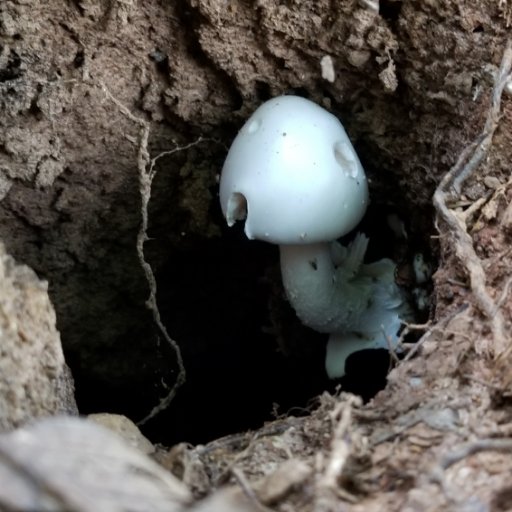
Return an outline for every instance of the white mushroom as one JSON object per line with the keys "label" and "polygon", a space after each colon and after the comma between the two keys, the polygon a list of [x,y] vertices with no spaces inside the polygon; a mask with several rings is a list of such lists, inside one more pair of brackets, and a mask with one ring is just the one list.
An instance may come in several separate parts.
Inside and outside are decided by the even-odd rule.
{"label": "white mushroom", "polygon": [[334,241],[354,229],[365,213],[368,201],[367,181],[359,159],[343,127],[336,117],[309,100],[292,96],[283,96],[272,99],[258,108],[241,129],[230,148],[221,174],[220,199],[222,210],[230,227],[235,221],[245,219],[245,232],[249,239],[265,240],[279,245],[282,276],[287,296],[301,321],[317,331],[331,334],[327,349],[326,368],[330,377],[341,377],[345,371],[345,361],[350,353],[367,348],[387,348],[395,342],[400,324],[398,311],[404,302],[394,280],[394,263],[386,259],[369,265],[362,264],[368,241],[364,235],[359,235],[347,249]]}

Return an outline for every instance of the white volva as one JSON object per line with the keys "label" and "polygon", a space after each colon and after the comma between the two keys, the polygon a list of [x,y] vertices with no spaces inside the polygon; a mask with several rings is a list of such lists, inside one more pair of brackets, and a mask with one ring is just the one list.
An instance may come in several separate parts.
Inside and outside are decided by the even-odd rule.
{"label": "white volva", "polygon": [[358,235],[347,249],[334,241],[351,231],[363,218],[368,202],[368,188],[363,168],[343,127],[336,117],[309,100],[292,96],[281,96],[266,102],[256,110],[239,132],[230,149],[223,168],[220,183],[220,198],[222,210],[230,227],[238,220],[245,220],[245,231],[248,238],[268,241],[279,245],[283,282],[288,298],[302,322],[317,331],[331,334],[327,347],[326,370],[331,378],[343,376],[345,369],[345,360],[351,353],[367,348],[388,348],[396,345],[401,316],[407,308],[394,281],[394,263],[389,259],[370,264],[362,264],[368,241],[364,235]]}

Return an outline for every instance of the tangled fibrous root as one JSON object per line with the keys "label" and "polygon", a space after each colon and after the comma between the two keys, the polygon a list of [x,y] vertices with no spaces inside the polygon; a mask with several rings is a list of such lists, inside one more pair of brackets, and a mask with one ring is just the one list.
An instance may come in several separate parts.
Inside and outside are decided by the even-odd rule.
{"label": "tangled fibrous root", "polygon": [[492,331],[493,341],[491,352],[494,357],[502,357],[512,352],[512,346],[506,333],[504,316],[500,308],[500,300],[497,304],[487,291],[486,282],[486,277],[482,262],[476,253],[471,236],[467,232],[467,212],[460,213],[451,208],[448,203],[456,200],[460,195],[462,187],[466,180],[476,172],[492,145],[493,136],[500,122],[501,100],[503,91],[509,80],[512,66],[512,38],[506,44],[500,67],[495,79],[485,125],[480,135],[467,147],[463,150],[454,166],[444,176],[435,192],[433,200],[439,220],[445,223],[452,238],[457,256],[468,272],[472,293],[477,306],[486,317]]}

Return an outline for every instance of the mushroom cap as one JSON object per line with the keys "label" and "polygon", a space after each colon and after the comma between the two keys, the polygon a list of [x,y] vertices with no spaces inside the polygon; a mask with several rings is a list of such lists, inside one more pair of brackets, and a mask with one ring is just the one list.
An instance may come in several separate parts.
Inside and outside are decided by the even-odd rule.
{"label": "mushroom cap", "polygon": [[264,240],[278,244],[300,244],[332,241],[353,229],[365,214],[368,198],[368,189],[365,174],[357,155],[342,125],[336,117],[318,105],[304,98],[293,96],[281,96],[267,101],[256,110],[241,129],[232,144],[223,167],[220,183],[220,200],[223,213],[229,225],[246,218],[245,231],[248,238]]}

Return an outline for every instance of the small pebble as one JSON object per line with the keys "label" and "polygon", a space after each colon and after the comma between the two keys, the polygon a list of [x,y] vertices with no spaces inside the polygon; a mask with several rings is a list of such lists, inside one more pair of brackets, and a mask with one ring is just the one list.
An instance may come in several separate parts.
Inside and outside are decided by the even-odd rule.
{"label": "small pebble", "polygon": [[484,185],[490,189],[496,189],[500,187],[501,183],[499,179],[493,176],[487,176],[483,179]]}
{"label": "small pebble", "polygon": [[335,81],[336,74],[335,72],[333,60],[331,56],[325,55],[327,56],[323,56],[320,62],[321,70],[321,74],[322,78],[332,83]]}

